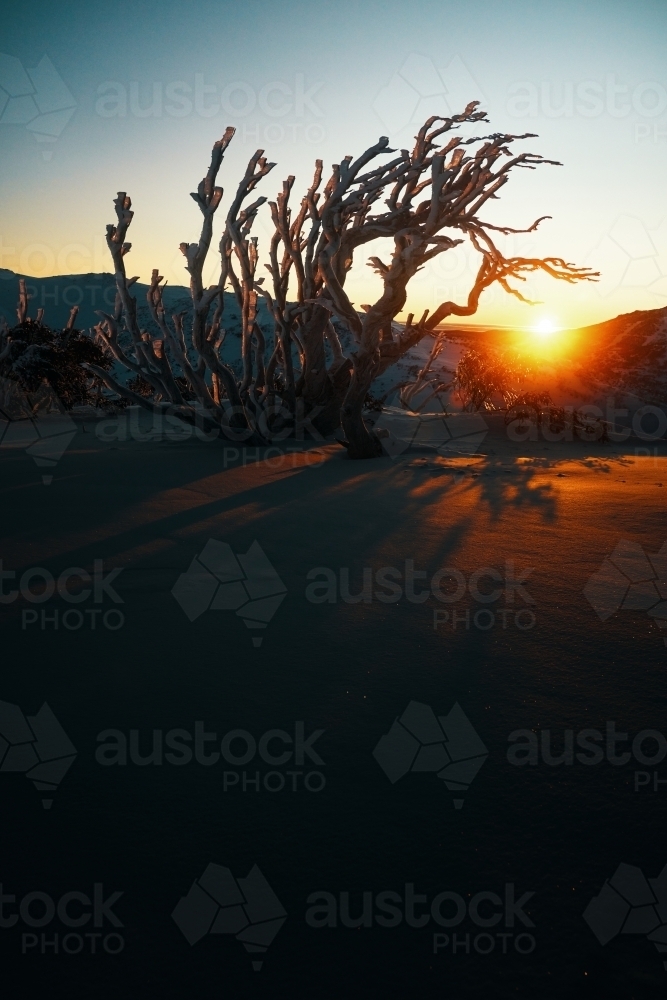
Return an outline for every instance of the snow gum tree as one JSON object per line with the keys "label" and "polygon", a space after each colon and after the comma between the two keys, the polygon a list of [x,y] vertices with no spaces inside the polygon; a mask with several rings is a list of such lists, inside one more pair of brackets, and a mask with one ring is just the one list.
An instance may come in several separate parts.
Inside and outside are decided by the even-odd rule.
{"label": "snow gum tree", "polygon": [[[138,327],[136,302],[124,264],[131,245],[125,240],[133,215],[129,195],[120,191],[115,201],[117,223],[107,227],[107,243],[113,259],[117,291],[115,315],[103,314],[97,330],[102,343],[114,358],[152,388],[146,396],[134,392],[99,367],[90,369],[121,397],[154,411],[168,410],[187,422],[200,422],[237,441],[260,444],[285,435],[305,417],[322,436],[342,427],[350,458],[370,458],[382,454],[380,442],[364,420],[363,407],[372,381],[425,336],[435,336],[446,317],[474,315],[484,290],[496,282],[508,293],[528,302],[515,285],[538,271],[565,282],[595,279],[595,273],[557,258],[504,257],[497,245],[497,234],[533,232],[546,215],[524,230],[484,222],[486,203],[497,197],[514,170],[558,163],[531,152],[514,152],[514,143],[535,136],[496,133],[464,138],[460,127],[489,122],[473,101],[458,116],[429,118],[419,130],[412,150],[393,150],[385,136],[356,158],[344,156],[324,182],[323,162],[317,159],[312,183],[296,206],[291,205],[295,177],[288,176],[275,200],[268,203],[273,230],[261,270],[259,241],[250,232],[266,197],[252,197],[259,184],[274,167],[258,149],[232,197],[219,242],[220,267],[218,283],[204,288],[202,274],[213,238],[214,218],[224,194],[216,182],[225,152],[235,133],[230,127],[214,145],[208,172],[192,196],[204,216],[199,241],[180,244],[190,276],[191,316],[165,314],[160,272],[154,270],[146,299],[161,336],[153,339]],[[429,261],[468,240],[479,256],[479,267],[465,302],[445,301],[416,321],[412,313],[401,327],[393,322],[406,306],[410,279]],[[358,247],[385,238],[390,248],[386,261],[374,256],[369,262],[382,281],[382,294],[359,313],[344,290]],[[223,361],[225,290],[234,294],[241,314],[242,376]],[[269,346],[257,318],[259,296],[264,299],[273,323],[273,339]],[[355,347],[346,357],[333,322],[334,318],[351,332]],[[133,348],[124,351],[118,340],[122,325],[129,332]]]}

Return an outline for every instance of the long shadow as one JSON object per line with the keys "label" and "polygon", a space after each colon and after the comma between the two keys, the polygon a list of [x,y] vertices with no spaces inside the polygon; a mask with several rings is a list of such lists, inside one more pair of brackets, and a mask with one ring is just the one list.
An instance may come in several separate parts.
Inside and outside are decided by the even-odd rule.
{"label": "long shadow", "polygon": [[430,475],[452,481],[453,486],[468,494],[478,494],[478,502],[487,506],[492,520],[497,520],[509,509],[523,510],[531,508],[539,512],[546,523],[556,520],[557,496],[551,483],[536,482],[544,467],[513,461],[505,461],[488,456],[480,456],[480,461],[463,467],[444,467],[440,465],[426,466]]}
{"label": "long shadow", "polygon": [[[290,469],[263,458],[243,466],[237,462],[220,471],[220,454],[210,445],[193,443],[188,446],[133,447],[108,459],[113,483],[103,482],[104,450],[73,456],[79,469],[49,492],[43,487],[25,488],[26,466],[15,466],[13,479],[3,491],[5,507],[21,494],[22,511],[13,511],[13,548],[23,566],[56,559],[83,563],[104,554],[106,559],[149,549],[161,539],[180,545],[185,539],[236,513],[235,530],[245,522],[281,534],[292,515],[302,519],[303,528],[297,548],[312,545],[305,519],[315,519],[322,543],[342,525],[361,553],[411,538],[412,545],[428,518],[437,518],[439,531],[436,548],[442,557],[460,547],[475,520],[484,511],[493,523],[509,511],[535,511],[546,524],[557,520],[558,495],[552,483],[543,481],[545,471],[553,466],[553,459],[524,460],[478,455],[468,458],[434,459],[432,454],[409,453],[397,461],[382,459],[365,462],[348,462],[334,444],[326,446],[323,464],[306,466],[307,458],[297,458]],[[587,458],[581,463],[590,467],[594,459]]]}

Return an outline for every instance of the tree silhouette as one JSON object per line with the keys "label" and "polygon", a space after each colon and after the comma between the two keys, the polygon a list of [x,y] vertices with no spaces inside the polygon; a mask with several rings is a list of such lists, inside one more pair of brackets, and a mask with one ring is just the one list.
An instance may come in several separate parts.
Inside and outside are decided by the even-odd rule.
{"label": "tree silhouette", "polygon": [[[146,298],[162,338],[153,339],[138,327],[136,302],[124,264],[131,245],[125,239],[133,216],[130,197],[122,191],[115,200],[117,223],[107,227],[107,241],[114,263],[118,297],[114,315],[104,314],[97,330],[109,353],[153,391],[137,393],[94,364],[88,367],[121,397],[154,411],[168,410],[183,420],[219,430],[234,439],[258,445],[287,434],[305,415],[319,434],[329,434],[342,425],[350,458],[367,458],[382,454],[380,442],[363,420],[363,409],[372,381],[425,336],[436,335],[446,317],[474,315],[484,290],[496,282],[508,293],[528,302],[516,286],[537,271],[569,283],[596,278],[597,273],[556,258],[504,257],[496,244],[496,234],[532,232],[546,215],[524,230],[485,223],[480,215],[489,200],[496,198],[513,170],[557,163],[530,152],[512,153],[512,143],[535,136],[498,133],[467,138],[450,134],[464,125],[489,121],[474,101],[462,113],[449,118],[431,117],[419,130],[412,151],[391,149],[385,136],[355,159],[345,155],[323,185],[323,163],[317,159],[313,181],[295,210],[290,205],[295,177],[289,175],[275,201],[269,203],[273,227],[266,263],[271,287],[257,274],[261,251],[251,231],[265,197],[248,202],[261,180],[274,168],[259,149],[252,157],[230,204],[219,245],[220,271],[218,283],[205,289],[202,274],[213,236],[213,220],[224,193],[216,182],[225,152],[235,133],[230,127],[214,145],[209,170],[192,196],[204,217],[198,243],[180,243],[189,273],[192,309],[188,331],[183,313],[167,318],[163,300],[163,279],[155,269]],[[480,256],[477,274],[464,303],[445,301],[415,322],[412,313],[399,331],[392,323],[406,304],[410,279],[429,261],[468,240]],[[358,247],[384,237],[394,246],[387,263],[374,255],[369,263],[382,279],[383,290],[377,301],[357,312],[344,289]],[[241,313],[242,374],[239,379],[223,359],[225,289],[233,291]],[[275,328],[270,353],[257,318],[258,296],[264,297]],[[346,358],[333,323],[333,317],[349,329],[356,345]],[[131,352],[120,347],[121,318],[132,339]]]}

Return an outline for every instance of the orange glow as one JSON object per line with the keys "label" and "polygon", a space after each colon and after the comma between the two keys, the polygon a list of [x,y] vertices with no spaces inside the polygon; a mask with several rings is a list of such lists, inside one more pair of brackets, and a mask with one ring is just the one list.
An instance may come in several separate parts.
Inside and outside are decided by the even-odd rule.
{"label": "orange glow", "polygon": [[536,323],[522,333],[516,333],[515,346],[520,354],[536,359],[556,361],[556,359],[562,359],[571,352],[574,346],[572,332],[562,327],[557,319],[551,315],[542,315]]}

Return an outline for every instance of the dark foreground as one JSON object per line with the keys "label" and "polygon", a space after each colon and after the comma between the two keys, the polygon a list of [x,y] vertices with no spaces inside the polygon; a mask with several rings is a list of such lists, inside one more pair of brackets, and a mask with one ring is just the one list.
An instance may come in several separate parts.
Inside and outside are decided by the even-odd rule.
{"label": "dark foreground", "polygon": [[[667,923],[667,886],[651,885],[667,864],[667,697],[667,650],[647,593],[667,598],[663,559],[648,563],[666,540],[667,459],[633,447],[532,445],[532,453],[489,438],[483,455],[434,461],[414,454],[364,463],[344,461],[340,449],[236,459],[215,442],[101,442],[90,429],[78,435],[55,469],[39,469],[24,452],[0,451],[3,544],[4,586],[1,699],[22,711],[5,710],[0,750],[22,746],[0,773],[2,803],[0,944],[4,980],[16,997],[127,998],[554,997],[655,998],[667,988],[666,955],[647,937],[656,918]],[[195,620],[190,621],[171,590],[212,538],[242,555],[257,541],[280,581],[256,561],[245,577],[252,600],[284,594],[266,628],[249,628],[234,609],[208,609],[219,583],[202,571],[179,591]],[[636,608],[620,609],[623,574],[593,591],[604,621],[582,591],[618,543]],[[613,932],[630,905],[606,898],[588,923],[582,915],[609,879],[633,898],[635,934]],[[477,763],[449,773],[451,786],[415,763],[419,742],[423,767],[461,756]],[[91,571],[121,569],[106,587],[60,576],[69,566]],[[26,774],[35,751],[41,762],[57,761],[39,787]],[[26,729],[45,701],[58,721]],[[535,739],[529,762],[518,767],[516,747]],[[23,573],[37,566],[48,572],[25,577],[24,595],[11,596]],[[440,735],[429,712],[413,701],[459,728]],[[309,591],[316,568],[330,590]],[[39,588],[60,577],[62,594]]]}

